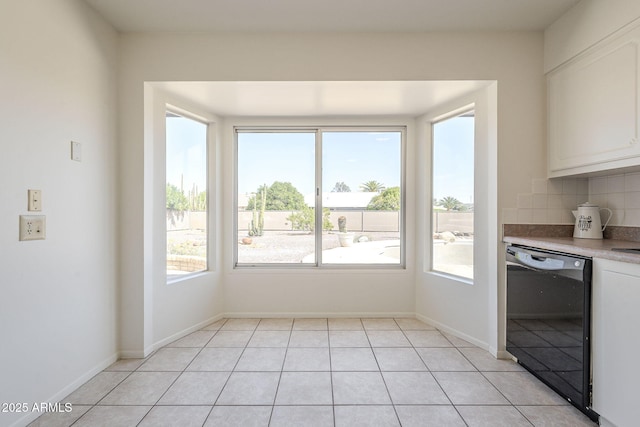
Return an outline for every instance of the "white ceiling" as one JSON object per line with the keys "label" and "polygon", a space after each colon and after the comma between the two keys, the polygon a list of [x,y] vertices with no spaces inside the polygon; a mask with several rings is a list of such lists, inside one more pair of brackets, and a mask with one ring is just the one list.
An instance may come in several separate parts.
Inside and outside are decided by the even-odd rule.
{"label": "white ceiling", "polygon": [[435,106],[486,86],[491,82],[484,81],[324,81],[314,82],[286,81],[272,82],[153,82],[153,86],[221,116],[319,116],[379,116],[383,115],[404,116],[415,116],[425,113]]}
{"label": "white ceiling", "polygon": [[[276,0],[85,0],[120,32],[346,32],[390,32],[543,30],[580,0]],[[153,85],[221,116],[291,116],[418,115],[426,112],[435,106],[484,86],[487,82],[470,81],[406,82],[360,82],[157,82]]]}
{"label": "white ceiling", "polygon": [[91,5],[117,29],[124,32],[349,32],[492,31],[515,30],[543,30],[580,0],[242,0],[84,0]]}

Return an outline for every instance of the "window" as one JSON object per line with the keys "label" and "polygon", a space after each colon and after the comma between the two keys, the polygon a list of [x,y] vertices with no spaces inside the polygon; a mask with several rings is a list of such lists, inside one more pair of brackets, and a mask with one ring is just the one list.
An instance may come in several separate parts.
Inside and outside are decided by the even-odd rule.
{"label": "window", "polygon": [[308,254],[314,254],[316,244],[313,232],[315,221],[313,210],[315,187],[315,158],[316,136],[315,132],[240,132],[237,136],[237,181],[238,185],[237,204],[237,233],[240,244],[237,253],[237,263],[242,264],[298,263],[316,263],[315,257],[307,258]]}
{"label": "window", "polygon": [[237,176],[236,265],[290,265],[303,266],[342,265],[403,265],[403,243],[402,239],[403,217],[403,195],[403,129],[355,129],[348,128],[271,130],[238,128],[236,132]]}
{"label": "window", "polygon": [[473,110],[468,112],[437,122],[433,124],[432,153],[432,237],[431,242],[432,270],[473,280],[474,218],[474,142],[475,116]]}
{"label": "window", "polygon": [[207,225],[208,221],[207,170],[207,124],[167,111],[166,116],[166,189],[167,275],[169,279],[183,275],[207,270]]}

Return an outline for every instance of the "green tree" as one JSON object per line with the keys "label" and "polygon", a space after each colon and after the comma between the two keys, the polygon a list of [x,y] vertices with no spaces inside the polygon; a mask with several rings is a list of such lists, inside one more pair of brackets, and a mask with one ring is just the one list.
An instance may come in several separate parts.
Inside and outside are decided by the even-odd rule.
{"label": "green tree", "polygon": [[337,182],[332,190],[332,192],[351,192],[351,190],[349,186],[343,182]]}
{"label": "green tree", "polygon": [[376,192],[380,193],[385,190],[385,185],[374,180],[372,180],[364,183],[360,185],[360,187],[361,191],[366,192]]}
{"label": "green tree", "polygon": [[178,189],[175,185],[168,183],[166,185],[166,208],[170,210],[177,211],[185,211],[189,209],[189,202],[187,198],[182,191]]}
{"label": "green tree", "polygon": [[[305,205],[303,209],[293,213],[286,219],[292,222],[292,227],[294,230],[311,231],[315,230],[315,208],[310,207]],[[323,208],[323,230],[332,230],[333,225],[330,219],[330,212],[328,208]]]}
{"label": "green tree", "polygon": [[457,211],[462,210],[463,206],[463,204],[457,199],[453,197],[449,196],[445,197],[439,201],[438,205],[443,207],[444,208],[448,211]]}
{"label": "green tree", "polygon": [[[263,185],[258,188],[256,192],[259,194],[262,190],[266,188],[266,203],[265,210],[277,211],[286,210],[302,210],[306,205],[304,201],[304,197],[290,182],[282,182],[276,181],[270,186]],[[253,210],[255,202],[255,195],[249,199],[246,210]]]}
{"label": "green tree", "polygon": [[400,210],[400,203],[401,199],[400,194],[400,187],[391,187],[386,189],[376,196],[372,198],[370,202],[367,207],[367,210],[373,210],[396,211]]}

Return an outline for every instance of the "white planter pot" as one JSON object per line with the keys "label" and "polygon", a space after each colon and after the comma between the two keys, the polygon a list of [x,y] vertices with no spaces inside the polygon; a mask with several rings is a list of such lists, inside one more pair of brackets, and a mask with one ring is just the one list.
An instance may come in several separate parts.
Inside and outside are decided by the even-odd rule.
{"label": "white planter pot", "polygon": [[348,247],[353,246],[354,242],[354,233],[352,232],[346,232],[344,233],[337,233],[337,234],[339,238],[340,246],[344,247]]}

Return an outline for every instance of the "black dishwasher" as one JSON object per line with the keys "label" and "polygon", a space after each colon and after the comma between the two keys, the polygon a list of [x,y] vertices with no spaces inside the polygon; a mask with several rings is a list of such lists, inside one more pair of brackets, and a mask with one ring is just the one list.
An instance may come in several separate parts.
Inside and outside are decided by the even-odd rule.
{"label": "black dishwasher", "polygon": [[597,421],[598,415],[590,408],[591,402],[590,321],[592,260],[585,257],[510,244],[506,250],[507,272],[507,316],[506,349],[525,368],[591,418]]}

